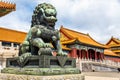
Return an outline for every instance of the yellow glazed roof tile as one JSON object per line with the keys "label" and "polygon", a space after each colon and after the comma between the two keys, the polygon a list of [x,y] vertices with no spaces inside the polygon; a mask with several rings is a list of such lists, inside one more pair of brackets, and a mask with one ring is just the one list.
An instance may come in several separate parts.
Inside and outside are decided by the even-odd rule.
{"label": "yellow glazed roof tile", "polygon": [[[2,28],[2,27],[0,27],[0,41],[7,41],[7,42],[16,42],[16,43],[22,43],[24,41],[25,37],[26,37],[27,33],[24,32],[21,32],[22,31],[10,30],[10,29]],[[67,48],[65,45],[62,45],[62,49],[64,49],[64,50],[71,50],[70,48]],[[52,44],[51,44],[52,45]],[[53,46],[52,47],[53,47]]]}
{"label": "yellow glazed roof tile", "polygon": [[120,40],[116,38],[112,37],[111,38],[106,44],[106,45],[113,46],[111,45],[116,45],[120,44]]}
{"label": "yellow glazed roof tile", "polygon": [[120,47],[120,44],[116,44],[112,45],[110,45],[108,46],[112,48],[113,47]]}
{"label": "yellow glazed roof tile", "polygon": [[18,43],[22,43],[24,40],[27,33],[13,30],[8,29],[0,27],[0,41],[14,42]]}
{"label": "yellow glazed roof tile", "polygon": [[4,2],[0,1],[0,17],[1,17],[11,12],[16,10],[16,4],[8,3],[9,2]]}
{"label": "yellow glazed roof tile", "polygon": [[[116,47],[120,47],[120,40],[116,38],[112,37],[111,38],[106,44],[108,46],[110,47],[108,48]],[[117,52],[117,51],[116,50],[116,52]]]}
{"label": "yellow glazed roof tile", "polygon": [[76,39],[70,39],[72,40],[62,41],[61,42],[62,44],[66,44],[74,42]]}
{"label": "yellow glazed roof tile", "polygon": [[0,8],[11,9],[15,10],[16,5],[11,3],[5,2],[0,1]]}
{"label": "yellow glazed roof tile", "polygon": [[61,35],[60,39],[61,43],[63,41],[68,41],[69,39],[62,33],[60,33],[60,37]]}
{"label": "yellow glazed roof tile", "polygon": [[120,44],[120,40],[116,38],[113,39]]}
{"label": "yellow glazed roof tile", "polygon": [[[101,44],[97,42],[88,35],[90,34],[86,34],[75,31],[62,27],[60,28],[60,32],[64,34],[71,40],[75,39],[79,40],[79,42],[90,45],[103,48],[108,48],[106,45],[102,44]],[[62,41],[62,43],[70,43],[70,41]]]}
{"label": "yellow glazed roof tile", "polygon": [[110,50],[106,49],[105,48],[104,53],[105,55],[114,56],[120,57],[120,55],[117,54]]}
{"label": "yellow glazed roof tile", "polygon": [[120,53],[120,50],[113,50],[113,52],[118,53]]}

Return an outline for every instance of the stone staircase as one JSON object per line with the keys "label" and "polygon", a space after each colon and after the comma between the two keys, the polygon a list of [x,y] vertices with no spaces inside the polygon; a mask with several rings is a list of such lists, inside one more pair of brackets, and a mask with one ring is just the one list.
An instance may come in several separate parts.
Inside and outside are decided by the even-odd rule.
{"label": "stone staircase", "polygon": [[85,72],[83,71],[87,72],[96,71],[101,71],[99,72],[103,71],[101,72],[105,71],[116,72],[118,71],[118,68],[120,68],[120,64],[118,63],[116,63],[112,61],[107,60],[101,61],[94,60],[86,59],[76,59],[76,67],[82,71]]}
{"label": "stone staircase", "polygon": [[94,76],[107,77],[116,77],[120,78],[120,73],[116,72],[83,72],[81,73],[87,76]]}

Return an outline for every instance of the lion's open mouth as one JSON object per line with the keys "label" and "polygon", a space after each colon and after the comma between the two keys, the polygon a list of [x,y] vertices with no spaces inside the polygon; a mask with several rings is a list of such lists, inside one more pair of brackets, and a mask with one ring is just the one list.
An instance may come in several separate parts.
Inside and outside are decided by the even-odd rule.
{"label": "lion's open mouth", "polygon": [[51,16],[52,17],[45,17],[45,20],[49,23],[54,23],[58,20],[56,18]]}
{"label": "lion's open mouth", "polygon": [[49,27],[50,26],[54,26],[55,24],[56,23],[52,23],[48,22]]}
{"label": "lion's open mouth", "polygon": [[57,19],[52,17],[45,17],[45,21],[47,22],[49,26],[54,26],[56,21],[57,21]]}

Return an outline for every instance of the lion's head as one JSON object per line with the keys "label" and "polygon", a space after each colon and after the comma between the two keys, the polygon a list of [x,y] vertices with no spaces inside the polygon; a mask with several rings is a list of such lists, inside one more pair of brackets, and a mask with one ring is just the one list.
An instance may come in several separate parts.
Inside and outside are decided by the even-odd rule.
{"label": "lion's head", "polygon": [[56,7],[54,7],[50,4],[42,3],[44,4],[40,4],[35,8],[34,13],[32,17],[32,23],[31,27],[33,27],[35,25],[43,25],[49,27],[54,28],[55,22],[58,20],[56,18],[57,12],[55,8]]}

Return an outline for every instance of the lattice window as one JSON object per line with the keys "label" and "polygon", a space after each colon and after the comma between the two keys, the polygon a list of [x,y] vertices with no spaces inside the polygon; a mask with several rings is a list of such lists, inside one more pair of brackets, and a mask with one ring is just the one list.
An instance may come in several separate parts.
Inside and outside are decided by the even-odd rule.
{"label": "lattice window", "polygon": [[3,40],[2,45],[3,46],[11,47],[11,42],[4,42]]}

